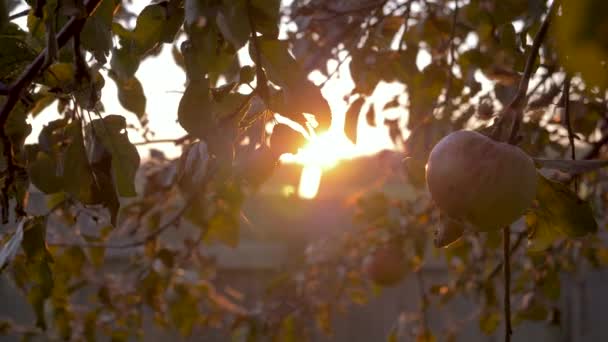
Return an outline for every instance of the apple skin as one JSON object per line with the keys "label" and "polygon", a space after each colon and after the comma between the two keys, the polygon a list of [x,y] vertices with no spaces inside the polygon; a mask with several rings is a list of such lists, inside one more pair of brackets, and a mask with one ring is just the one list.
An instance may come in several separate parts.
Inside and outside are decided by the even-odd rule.
{"label": "apple skin", "polygon": [[512,223],[525,213],[536,196],[537,182],[537,173],[533,160],[518,147],[506,143],[495,141],[477,132],[461,130],[452,133],[440,140],[430,153],[426,173],[427,185],[433,199],[441,211],[449,217],[470,223],[479,231],[489,231],[503,228]]}
{"label": "apple skin", "polygon": [[372,254],[365,259],[363,266],[364,273],[376,284],[382,286],[393,286],[399,283],[404,277],[407,271],[407,261],[401,244],[393,243],[389,243],[378,247]]}

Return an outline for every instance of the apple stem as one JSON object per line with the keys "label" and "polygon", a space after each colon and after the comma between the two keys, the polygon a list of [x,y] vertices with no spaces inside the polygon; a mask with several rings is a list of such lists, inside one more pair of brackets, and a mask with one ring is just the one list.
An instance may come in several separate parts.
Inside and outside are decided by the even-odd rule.
{"label": "apple stem", "polygon": [[505,327],[505,342],[510,342],[512,333],[511,318],[510,288],[510,282],[511,278],[510,269],[510,227],[508,226],[503,229],[503,242],[504,264],[503,262],[504,270],[504,305]]}

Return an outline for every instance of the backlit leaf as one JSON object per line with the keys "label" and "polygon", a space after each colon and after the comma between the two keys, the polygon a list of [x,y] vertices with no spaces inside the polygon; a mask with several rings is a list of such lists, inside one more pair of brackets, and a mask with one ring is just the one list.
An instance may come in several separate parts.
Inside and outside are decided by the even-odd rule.
{"label": "backlit leaf", "polygon": [[103,145],[106,150],[110,153],[112,158],[111,162],[112,176],[117,192],[120,196],[131,197],[136,195],[135,184],[135,175],[139,166],[140,158],[136,148],[131,143],[126,132],[126,121],[124,117],[117,115],[110,115],[103,118],[92,121],[93,132]]}
{"label": "backlit leaf", "polygon": [[597,225],[591,208],[588,202],[582,200],[566,186],[560,183],[550,180],[539,174],[539,179],[536,199],[534,204],[530,211],[526,216],[526,222],[531,231],[531,239],[529,249],[532,251],[539,251],[543,250],[549,246],[557,239],[561,237],[578,238],[597,231]]}
{"label": "backlit leaf", "polygon": [[[321,93],[319,88],[310,82],[305,74],[299,65],[289,52],[286,41],[267,39],[261,37],[258,39],[263,68],[267,71],[270,80],[283,88],[282,97],[276,102],[270,104],[275,111],[297,122],[302,122],[302,113],[306,113],[313,114],[318,124],[317,130],[325,130],[329,127],[331,120],[331,111],[329,105]],[[250,45],[250,55],[256,56],[251,50],[253,45]]]}
{"label": "backlit leaf", "polygon": [[71,141],[64,154],[63,169],[63,178],[64,190],[73,196],[81,202],[90,204],[94,203],[93,194],[94,179],[92,173],[87,157],[82,134],[80,121],[76,120],[69,124],[66,129],[66,133],[69,137]]}
{"label": "backlit leaf", "polygon": [[345,122],[344,131],[348,139],[350,139],[353,144],[356,144],[357,140],[357,133],[358,123],[362,106],[365,102],[365,98],[361,97],[352,102],[345,115]]}
{"label": "backlit leaf", "polygon": [[247,13],[247,5],[246,0],[230,0],[228,1],[224,1],[216,17],[217,25],[224,38],[228,40],[238,51],[248,40],[250,34],[249,23],[249,19]]}

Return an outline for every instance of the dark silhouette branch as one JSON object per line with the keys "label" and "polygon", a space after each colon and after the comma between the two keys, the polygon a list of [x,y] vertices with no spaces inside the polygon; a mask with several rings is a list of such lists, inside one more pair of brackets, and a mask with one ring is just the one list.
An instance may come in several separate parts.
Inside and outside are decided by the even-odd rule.
{"label": "dark silhouette branch", "polygon": [[8,20],[11,21],[18,18],[23,17],[28,15],[30,11],[30,9],[26,9],[19,12],[13,14],[8,17]]}
{"label": "dark silhouette branch", "polygon": [[177,145],[181,144],[190,138],[189,134],[178,138],[156,139],[151,139],[139,142],[134,142],[133,145],[135,146],[139,146],[152,144],[171,143]]}
{"label": "dark silhouette branch", "polygon": [[524,72],[519,84],[517,93],[516,94],[504,113],[512,112],[513,116],[513,120],[508,141],[512,144],[516,143],[518,139],[517,135],[520,127],[523,116],[523,110],[526,103],[529,84],[540,48],[545,38],[556,5],[559,1],[555,0],[551,5],[548,12],[535,37],[525,65]]}

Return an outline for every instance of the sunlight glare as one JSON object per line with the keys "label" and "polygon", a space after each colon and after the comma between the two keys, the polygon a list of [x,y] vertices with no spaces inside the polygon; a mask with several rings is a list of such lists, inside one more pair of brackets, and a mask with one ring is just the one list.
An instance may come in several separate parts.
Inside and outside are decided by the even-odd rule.
{"label": "sunlight glare", "polygon": [[294,161],[307,166],[314,166],[323,169],[328,169],[336,165],[339,160],[354,157],[354,147],[346,138],[332,132],[328,132],[321,135],[311,138],[307,145],[300,149],[296,155],[294,155]]}
{"label": "sunlight glare", "polygon": [[318,192],[320,184],[322,173],[322,169],[318,166],[311,165],[309,166],[304,166],[301,174],[298,192],[299,197],[305,199],[314,199]]}

